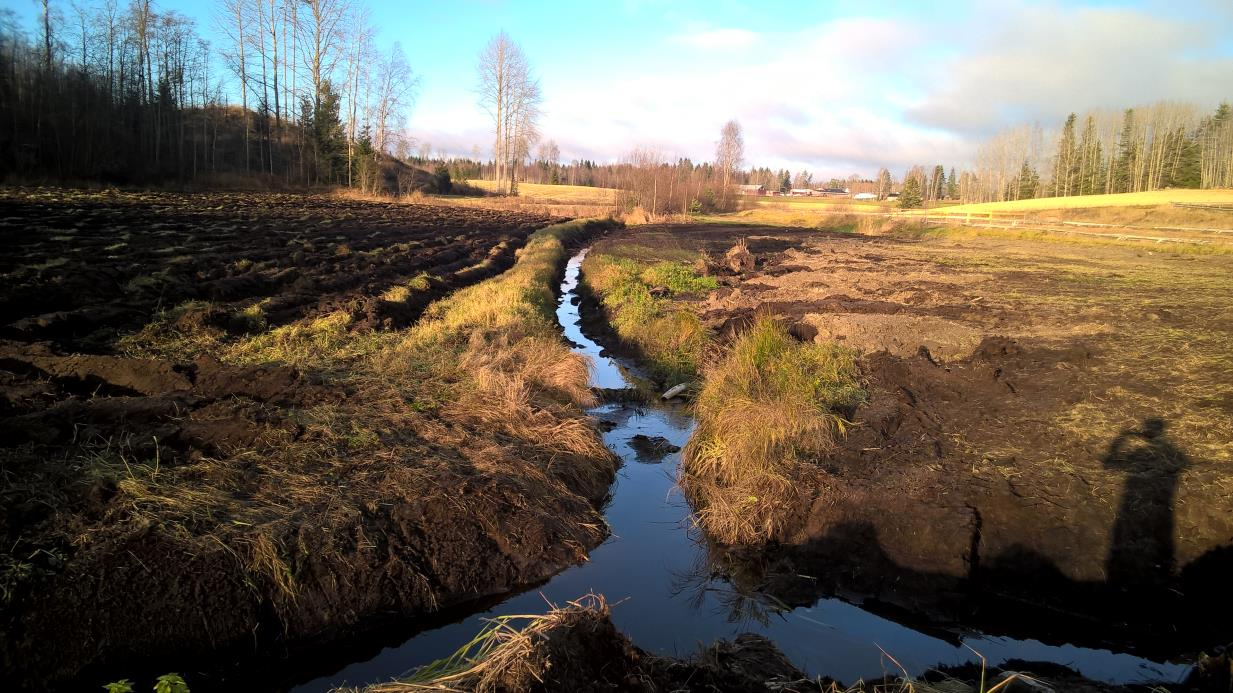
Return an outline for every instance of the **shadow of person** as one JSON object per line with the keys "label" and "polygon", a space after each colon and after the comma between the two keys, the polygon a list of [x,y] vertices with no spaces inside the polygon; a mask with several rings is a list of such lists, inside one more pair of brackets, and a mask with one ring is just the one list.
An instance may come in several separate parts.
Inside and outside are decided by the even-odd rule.
{"label": "shadow of person", "polygon": [[1161,587],[1173,582],[1175,575],[1174,535],[1174,502],[1180,475],[1190,463],[1186,455],[1168,440],[1163,419],[1154,417],[1145,419],[1139,428],[1122,431],[1111,443],[1103,461],[1105,468],[1127,472],[1116,519],[1112,530],[1110,547],[1106,563],[1106,578],[1110,587],[1131,591]]}

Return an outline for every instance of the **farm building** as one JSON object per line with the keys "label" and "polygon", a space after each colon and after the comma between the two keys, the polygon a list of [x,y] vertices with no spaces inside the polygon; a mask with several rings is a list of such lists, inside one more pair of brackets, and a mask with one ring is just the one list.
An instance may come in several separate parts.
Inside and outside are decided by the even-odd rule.
{"label": "farm building", "polygon": [[794,188],[789,191],[789,196],[815,196],[815,191],[811,189],[805,188]]}
{"label": "farm building", "polygon": [[857,200],[877,200],[877,195],[873,193],[865,192],[863,193],[858,193],[852,196],[852,199]]}
{"label": "farm building", "polygon": [[766,190],[764,185],[738,185],[738,193],[742,195],[761,196],[766,195]]}
{"label": "farm building", "polygon": [[849,189],[839,188],[822,188],[814,191],[816,195],[819,195],[825,197],[846,197],[849,193]]}

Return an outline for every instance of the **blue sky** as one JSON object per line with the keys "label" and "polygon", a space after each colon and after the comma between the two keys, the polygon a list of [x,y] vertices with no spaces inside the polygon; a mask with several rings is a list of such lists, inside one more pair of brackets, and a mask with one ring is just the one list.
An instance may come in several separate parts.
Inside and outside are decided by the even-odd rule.
{"label": "blue sky", "polygon": [[[541,131],[560,145],[563,157],[612,161],[637,145],[654,147],[668,157],[711,158],[722,123],[736,117],[745,129],[747,163],[814,171],[817,176],[871,174],[882,164],[898,171],[913,163],[963,165],[980,139],[1005,126],[1036,122],[1052,128],[1072,110],[1113,109],[1163,99],[1193,100],[1206,108],[1233,96],[1233,2],[1226,0],[1048,2],[769,2],[620,0],[612,2],[528,2],[512,0],[456,0],[449,2],[358,0],[368,6],[383,46],[399,40],[420,80],[418,99],[408,124],[410,134],[444,152],[465,153],[489,143],[488,123],[474,96],[476,54],[492,35],[503,29],[524,48],[541,82],[545,100]],[[156,1],[158,6],[194,16],[206,37],[213,35],[213,2]],[[35,0],[3,0],[34,22]]]}

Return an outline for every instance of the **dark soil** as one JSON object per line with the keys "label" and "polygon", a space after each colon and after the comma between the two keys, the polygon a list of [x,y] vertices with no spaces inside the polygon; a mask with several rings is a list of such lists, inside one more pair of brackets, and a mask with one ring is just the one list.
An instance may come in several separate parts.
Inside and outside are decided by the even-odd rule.
{"label": "dark soil", "polygon": [[[415,618],[544,579],[579,560],[606,536],[600,508],[613,476],[615,462],[558,454],[500,435],[464,418],[401,400],[385,386],[340,377],[336,369],[223,363],[213,354],[137,358],[121,352],[117,340],[151,324],[188,333],[205,328],[225,340],[345,309],[355,334],[405,327],[414,321],[430,299],[499,272],[546,217],[475,209],[344,201],[301,195],[106,193],[11,189],[0,194],[0,271],[6,279],[0,299],[0,592],[0,663],[8,690],[95,689],[107,681],[180,671],[195,691],[245,688],[244,664],[262,656],[263,677],[279,667],[279,655],[298,655],[391,620]],[[425,272],[434,277],[415,302],[389,303],[380,294]],[[160,313],[189,301],[209,302],[178,315],[192,324],[166,326]],[[260,302],[267,323],[259,327],[236,322],[239,311]]]}
{"label": "dark soil", "polygon": [[[548,223],[548,216],[470,208],[365,202],[289,194],[90,193],[52,189],[8,189],[0,192],[0,273],[6,284],[0,303],[0,337],[25,341],[45,341],[75,352],[109,353],[116,336],[142,327],[158,309],[168,309],[188,301],[209,301],[217,311],[206,318],[236,330],[226,316],[262,300],[266,320],[274,326],[345,307],[375,326],[404,326],[413,321],[429,299],[507,268],[530,232]],[[382,292],[423,272],[438,278],[419,304],[405,309],[379,300]]]}
{"label": "dark soil", "polygon": [[769,592],[790,605],[812,604],[821,596],[839,595],[902,620],[1137,652],[1161,658],[1185,656],[1233,641],[1233,613],[1227,587],[1233,580],[1233,415],[1213,404],[1233,391],[1233,303],[1222,280],[1233,267],[1231,258],[1145,254],[1139,249],[1071,247],[1039,242],[919,242],[797,230],[712,225],[645,227],[620,232],[596,245],[618,244],[720,255],[743,237],[756,258],[756,271],[722,275],[725,286],[693,305],[722,340],[743,331],[758,310],[780,317],[800,340],[845,341],[863,352],[859,367],[869,400],[851,415],[854,423],[834,454],[818,459],[809,476],[811,502],[795,509],[794,523],[769,546],[728,551],[726,570],[747,587]]}

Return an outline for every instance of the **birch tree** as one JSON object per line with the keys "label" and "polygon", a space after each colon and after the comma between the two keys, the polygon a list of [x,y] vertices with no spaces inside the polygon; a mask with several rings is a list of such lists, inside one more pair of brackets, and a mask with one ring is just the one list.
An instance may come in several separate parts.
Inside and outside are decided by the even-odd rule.
{"label": "birch tree", "polygon": [[717,144],[715,166],[720,175],[723,190],[726,195],[732,181],[732,176],[743,165],[744,149],[742,129],[738,121],[730,120],[725,123],[721,131],[721,138]]}
{"label": "birch tree", "polygon": [[498,190],[505,190],[512,194],[516,189],[516,164],[529,153],[530,147],[538,137],[537,125],[541,95],[538,81],[533,78],[529,64],[521,48],[501,31],[489,41],[480,54],[477,66],[479,103],[493,120],[494,134],[494,158]]}

